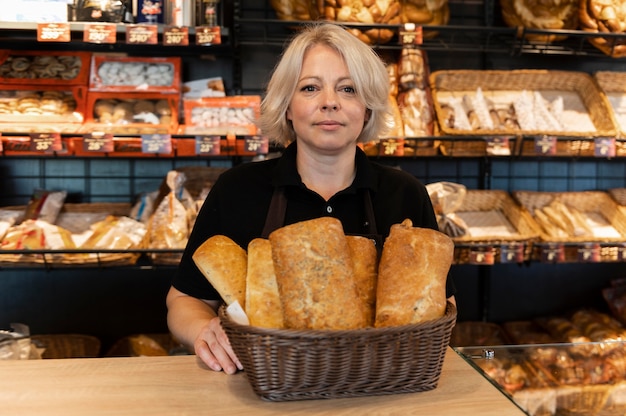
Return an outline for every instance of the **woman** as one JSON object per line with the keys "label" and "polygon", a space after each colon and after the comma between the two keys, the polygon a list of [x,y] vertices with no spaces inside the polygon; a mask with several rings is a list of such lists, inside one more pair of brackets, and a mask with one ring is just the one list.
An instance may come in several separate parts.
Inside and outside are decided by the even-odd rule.
{"label": "woman", "polygon": [[[423,184],[406,172],[370,162],[357,144],[380,138],[388,128],[391,115],[388,102],[388,76],[384,65],[372,49],[337,24],[323,23],[309,26],[297,34],[284,52],[272,75],[261,108],[260,127],[265,136],[287,147],[280,158],[240,165],[223,173],[212,189],[201,209],[167,298],[169,328],[174,336],[190,347],[211,369],[232,374],[242,367],[221,327],[216,312],[222,299],[193,263],[192,254],[198,246],[213,234],[227,235],[245,249],[252,238],[268,236],[271,231],[284,225],[324,216],[332,216],[341,219],[346,234],[368,235],[381,244],[392,226],[410,217],[414,225],[436,229],[437,225],[431,202]],[[448,297],[453,294],[449,284]]]}

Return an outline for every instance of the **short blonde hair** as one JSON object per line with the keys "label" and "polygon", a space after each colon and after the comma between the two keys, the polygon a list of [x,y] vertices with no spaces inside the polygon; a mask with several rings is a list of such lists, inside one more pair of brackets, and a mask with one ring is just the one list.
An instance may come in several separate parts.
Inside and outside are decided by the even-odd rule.
{"label": "short blonde hair", "polygon": [[261,113],[258,123],[261,133],[275,143],[285,146],[296,139],[295,131],[286,116],[287,109],[294,93],[301,73],[304,56],[307,50],[316,45],[322,44],[330,47],[339,53],[344,59],[355,86],[357,96],[365,106],[370,116],[358,138],[359,143],[378,139],[389,130],[391,117],[389,101],[389,80],[385,65],[372,48],[347,31],[344,27],[337,24],[324,22],[308,24],[297,33],[283,52],[279,61],[274,69],[261,104]]}

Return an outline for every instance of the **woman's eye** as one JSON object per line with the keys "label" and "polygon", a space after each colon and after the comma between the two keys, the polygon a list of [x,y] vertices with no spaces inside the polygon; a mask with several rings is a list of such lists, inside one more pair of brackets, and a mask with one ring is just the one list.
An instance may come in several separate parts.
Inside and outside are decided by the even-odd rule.
{"label": "woman's eye", "polygon": [[346,93],[354,94],[356,92],[354,87],[350,86],[344,86],[346,87],[342,87],[341,90]]}
{"label": "woman's eye", "polygon": [[316,90],[316,87],[313,85],[306,85],[301,88],[301,91],[310,92],[312,92]]}

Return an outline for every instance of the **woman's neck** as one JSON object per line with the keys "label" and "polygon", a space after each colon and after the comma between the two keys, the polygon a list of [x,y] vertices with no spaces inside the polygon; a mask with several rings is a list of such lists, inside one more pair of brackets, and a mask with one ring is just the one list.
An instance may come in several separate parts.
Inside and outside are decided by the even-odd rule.
{"label": "woman's neck", "polygon": [[297,168],[303,182],[307,188],[317,193],[327,201],[334,195],[340,191],[345,189],[351,185],[356,175],[355,156],[356,148],[351,152],[344,152],[340,154],[330,156],[328,155],[310,154],[298,148],[297,163]]}

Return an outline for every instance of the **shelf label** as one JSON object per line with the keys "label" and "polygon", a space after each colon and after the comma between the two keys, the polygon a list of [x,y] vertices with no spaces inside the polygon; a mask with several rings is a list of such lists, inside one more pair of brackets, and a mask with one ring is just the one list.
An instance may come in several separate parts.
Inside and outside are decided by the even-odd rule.
{"label": "shelf label", "polygon": [[116,31],[117,25],[110,23],[87,23],[84,25],[83,36],[83,41],[87,43],[104,44],[115,44],[117,39],[116,36],[117,36]]}
{"label": "shelf label", "polygon": [[164,29],[163,36],[163,45],[168,46],[189,46],[189,32],[187,27],[169,26]]}
{"label": "shelf label", "polygon": [[199,26],[195,28],[196,32],[196,45],[214,45],[221,44],[221,30],[219,26]]}
{"label": "shelf label", "polygon": [[487,143],[486,152],[488,155],[501,156],[508,156],[511,154],[510,147],[510,136],[504,136],[502,137],[490,137],[486,138],[486,145]]}
{"label": "shelf label", "polygon": [[468,264],[483,265],[493,265],[495,261],[495,249],[491,246],[484,247],[478,247],[470,249]]}
{"label": "shelf label", "polygon": [[151,44],[152,45],[157,44],[158,40],[158,29],[157,25],[137,24],[132,25],[126,25],[126,43],[130,44],[141,45]]}
{"label": "shelf label", "polygon": [[379,156],[404,156],[404,147],[405,139],[384,139],[379,142]]}
{"label": "shelf label", "polygon": [[524,250],[525,246],[524,243],[515,242],[501,245],[500,250],[500,263],[522,263],[524,260]]}
{"label": "shelf label", "polygon": [[169,154],[172,153],[172,146],[171,135],[167,134],[146,134],[141,135],[142,151],[144,153]]}
{"label": "shelf label", "polygon": [[405,45],[421,45],[423,42],[423,30],[422,26],[417,26],[413,23],[406,23],[402,28],[399,33],[399,38],[400,44]]}
{"label": "shelf label", "polygon": [[71,38],[70,26],[69,23],[37,23],[37,40],[40,42],[70,42]]}
{"label": "shelf label", "polygon": [[606,157],[611,158],[616,156],[616,143],[615,138],[594,138],[594,153],[596,157]]}
{"label": "shelf label", "polygon": [[94,132],[84,135],[83,140],[83,150],[86,152],[106,152],[108,153],[113,152],[114,148],[113,143],[113,134],[98,132]]}
{"label": "shelf label", "polygon": [[577,252],[577,257],[579,262],[586,263],[591,263],[600,262],[601,256],[600,244],[596,243],[585,243],[578,247]]}
{"label": "shelf label", "polygon": [[196,155],[219,155],[221,151],[220,140],[220,136],[195,136],[196,150]]}
{"label": "shelf label", "polygon": [[31,133],[30,136],[30,150],[33,151],[48,154],[61,151],[63,148],[60,135],[59,133]]}
{"label": "shelf label", "polygon": [[541,262],[548,263],[557,263],[565,261],[565,250],[563,244],[550,244],[541,247]]}
{"label": "shelf label", "polygon": [[248,152],[258,154],[267,154],[269,151],[269,141],[267,137],[261,136],[245,136],[244,141],[245,151]]}
{"label": "shelf label", "polygon": [[535,144],[535,153],[541,155],[552,155],[556,154],[557,146],[557,138],[554,136],[549,136],[543,135],[545,136],[541,136],[535,137],[534,146]]}

